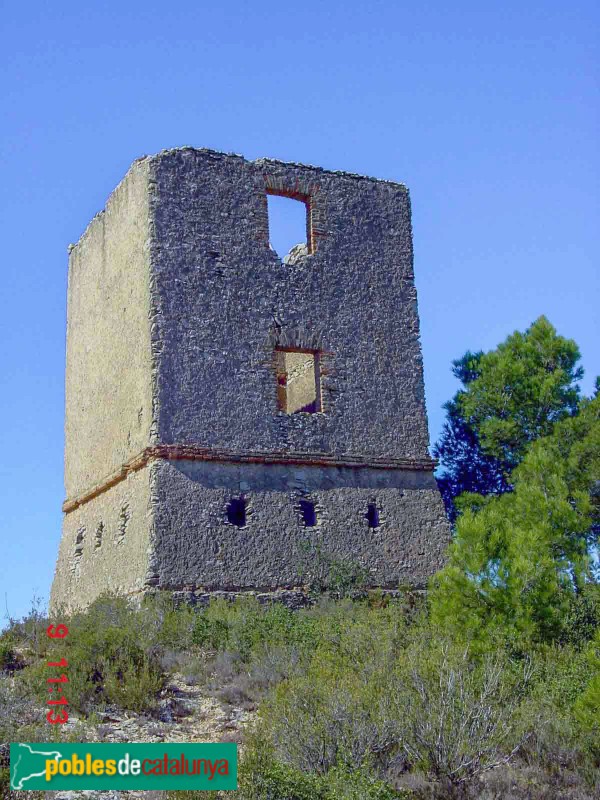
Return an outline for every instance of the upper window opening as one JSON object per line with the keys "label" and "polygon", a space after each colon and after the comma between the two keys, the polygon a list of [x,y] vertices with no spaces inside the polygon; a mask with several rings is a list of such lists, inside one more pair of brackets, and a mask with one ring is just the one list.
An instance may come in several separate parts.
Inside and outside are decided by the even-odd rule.
{"label": "upper window opening", "polygon": [[375,503],[368,504],[366,517],[368,524],[369,528],[378,528],[380,524],[379,512]]}
{"label": "upper window opening", "polygon": [[312,351],[278,349],[275,353],[275,362],[277,381],[277,396],[279,410],[291,414],[300,412],[309,413],[316,413],[322,411],[320,383],[320,364],[319,353]]}
{"label": "upper window opening", "polygon": [[237,527],[244,527],[246,524],[246,501],[243,496],[239,498],[232,498],[227,507],[227,517],[229,522]]}
{"label": "upper window opening", "polygon": [[289,263],[295,258],[311,252],[309,228],[310,221],[309,208],[309,199],[303,196],[293,197],[268,193],[269,238],[270,244],[284,262]]}
{"label": "upper window opening", "polygon": [[303,523],[305,527],[314,527],[317,523],[317,517],[314,503],[310,501],[302,499],[299,503],[300,512]]}

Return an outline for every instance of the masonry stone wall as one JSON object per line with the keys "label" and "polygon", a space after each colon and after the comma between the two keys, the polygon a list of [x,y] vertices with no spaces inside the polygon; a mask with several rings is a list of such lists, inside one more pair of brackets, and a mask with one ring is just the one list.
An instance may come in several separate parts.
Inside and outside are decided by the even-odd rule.
{"label": "masonry stone wall", "polygon": [[[353,564],[370,574],[370,585],[397,588],[400,583],[423,588],[434,567],[440,565],[447,542],[446,522],[439,512],[439,494],[431,474],[396,471],[307,466],[214,464],[183,462],[164,462],[158,466],[155,566],[161,588],[193,587],[234,590],[253,588],[262,591],[302,586],[308,568],[307,553],[315,549],[339,561]],[[226,507],[232,497],[248,497],[247,524],[241,529],[227,522]],[[318,523],[313,527],[304,527],[298,507],[303,498],[315,504]],[[380,517],[380,526],[369,529],[366,514],[369,502],[376,502]]]}
{"label": "masonry stone wall", "polygon": [[56,572],[52,588],[50,606],[56,608],[62,605],[69,609],[85,606],[105,591],[121,594],[129,594],[143,591],[147,584],[150,541],[152,522],[150,499],[150,474],[147,469],[131,473],[109,490],[104,492],[65,515]]}
{"label": "masonry stone wall", "polygon": [[[321,452],[392,458],[427,458],[428,441],[415,288],[413,278],[409,194],[404,186],[264,160],[256,162],[206,151],[186,149],[168,153],[156,160],[152,198],[155,232],[151,257],[155,279],[156,333],[161,342],[158,393],[160,439],[166,442],[192,443],[233,450]],[[291,194],[296,186],[314,194],[321,225],[315,251],[291,265],[283,264],[262,233],[268,228],[265,186],[274,186]],[[321,350],[324,414],[301,416],[277,413],[274,350],[278,345]]]}
{"label": "masonry stone wall", "polygon": [[149,236],[148,163],[142,161],[134,164],[126,177],[109,198],[105,210],[93,219],[78,244],[70,251],[68,275],[65,442],[65,480],[67,497],[73,499],[104,479],[147,445],[152,417],[152,399],[150,375],[149,270],[147,251]]}
{"label": "masonry stone wall", "polygon": [[[416,294],[413,280],[410,205],[407,189],[399,184],[265,159],[253,161],[212,151],[182,147],[137,161],[71,254],[68,311],[65,522],[51,602],[83,606],[104,588],[126,593],[149,591],[279,590],[302,587],[307,552],[319,550],[367,570],[372,586],[422,585],[441,564],[449,535],[429,456]],[[314,354],[320,396],[314,413],[286,413],[281,404],[282,350]],[[282,261],[269,245],[267,194],[282,194],[306,204],[307,240]],[[90,544],[100,518],[115,531],[125,503],[131,514],[125,539],[106,549]],[[245,519],[236,521],[228,512],[233,502],[242,503]],[[369,506],[377,509],[377,526],[366,519]],[[310,506],[314,519],[306,519],[302,504]]]}

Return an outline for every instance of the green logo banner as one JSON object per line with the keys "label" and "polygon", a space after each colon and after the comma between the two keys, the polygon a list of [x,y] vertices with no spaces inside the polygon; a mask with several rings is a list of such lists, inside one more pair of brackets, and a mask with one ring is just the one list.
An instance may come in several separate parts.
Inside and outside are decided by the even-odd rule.
{"label": "green logo banner", "polygon": [[39,743],[11,743],[10,748],[10,777],[12,790],[160,790],[164,789],[223,790],[237,789],[237,745],[233,743],[148,743],[91,743],[87,744]]}

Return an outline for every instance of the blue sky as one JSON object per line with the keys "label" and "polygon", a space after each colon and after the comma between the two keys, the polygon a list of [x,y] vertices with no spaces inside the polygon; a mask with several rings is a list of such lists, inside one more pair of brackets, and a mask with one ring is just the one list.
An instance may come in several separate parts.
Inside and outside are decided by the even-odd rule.
{"label": "blue sky", "polygon": [[0,129],[1,188],[0,197],[3,237],[0,416],[2,420],[0,606],[16,617],[26,612],[33,594],[47,597],[59,540],[62,502],[65,311],[67,245],[78,238],[136,156],[184,144],[308,163],[401,181],[410,186],[427,398],[432,439],[438,435],[443,419],[442,405],[457,389],[449,365],[467,349],[490,349],[515,329],[523,329],[541,314],[580,345],[586,374],[583,387],[588,394],[600,369],[599,269],[598,7],[592,2],[415,3],[365,2],[204,2],[42,3],[5,4],[0,25],[0,85],[3,119]]}

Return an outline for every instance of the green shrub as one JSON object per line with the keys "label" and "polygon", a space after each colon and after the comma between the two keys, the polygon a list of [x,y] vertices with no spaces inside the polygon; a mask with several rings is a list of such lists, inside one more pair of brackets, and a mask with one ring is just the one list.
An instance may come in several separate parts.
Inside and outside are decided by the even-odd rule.
{"label": "green shrub", "polygon": [[273,750],[266,741],[258,736],[252,736],[240,764],[239,775],[239,786],[240,800],[400,800],[408,795],[394,790],[365,766],[354,768],[342,763],[334,766],[322,775],[307,772],[289,764],[276,760]]}
{"label": "green shrub", "polygon": [[411,797],[411,793],[407,791],[401,792],[394,789],[384,781],[380,779],[369,769],[365,767],[357,769],[352,769],[345,765],[335,767],[327,773],[323,780],[326,787],[326,800],[400,800]]}
{"label": "green shrub", "polygon": [[[518,755],[520,763],[539,775],[542,786],[558,780],[558,774],[576,776],[582,787],[587,784],[591,791],[598,774],[599,754],[594,742],[598,740],[592,729],[588,730],[576,714],[579,700],[589,684],[590,674],[586,651],[577,646],[547,646],[532,654],[533,669],[530,690],[517,710],[516,721],[521,734],[522,743]],[[573,797],[588,797],[574,793]],[[564,796],[558,793],[547,796]],[[540,788],[540,796],[546,796]]]}
{"label": "green shrub", "polygon": [[532,693],[532,699],[536,697],[543,697],[553,705],[566,711],[572,708],[577,699],[585,689],[590,677],[590,665],[588,661],[588,649],[580,649],[576,647],[551,645],[541,649],[535,654],[536,678]]}
{"label": "green shrub", "polygon": [[301,668],[293,671],[291,676],[277,685],[264,702],[260,714],[260,729],[273,747],[277,761],[293,765],[303,772],[324,775],[342,762],[357,770],[373,754],[382,765],[398,755],[397,720],[391,710],[392,694],[388,689],[396,660],[407,634],[402,619],[395,608],[370,609],[368,605],[344,601],[331,610],[318,609],[311,613],[318,633],[317,645],[301,655]]}
{"label": "green shrub", "polygon": [[327,594],[336,599],[352,597],[364,594],[370,582],[371,576],[368,570],[355,560],[337,557],[324,549],[321,543],[308,540],[303,543],[301,559],[298,565],[298,570],[308,588],[310,596],[317,597]]}
{"label": "green shrub", "polygon": [[575,717],[585,731],[593,736],[593,749],[600,756],[600,630],[598,630],[594,639],[584,653],[590,669],[589,679],[583,690],[575,702],[574,707]]}
{"label": "green shrub", "polygon": [[255,739],[250,746],[240,764],[239,773],[239,782],[240,794],[243,800],[326,800],[326,796],[321,782],[318,776],[304,773],[293,767],[276,761],[271,750],[259,739]]}
{"label": "green shrub", "polygon": [[187,650],[194,644],[193,637],[194,628],[199,614],[193,609],[186,605],[174,608],[171,598],[161,598],[152,602],[147,603],[143,611],[144,615],[155,622],[157,632],[156,640],[159,645],[176,650]]}
{"label": "green shrub", "polygon": [[291,764],[306,772],[326,773],[342,760],[347,761],[357,769],[367,757],[375,753],[390,755],[397,749],[396,719],[386,714],[385,684],[389,669],[371,670],[369,676],[361,669],[352,669],[348,663],[337,663],[325,654],[317,654],[306,674],[282,682],[266,700],[261,710],[261,720],[275,748],[278,759]]}
{"label": "green shrub", "polygon": [[211,651],[221,651],[228,650],[238,653],[243,662],[249,661],[253,653],[260,651],[264,646],[280,646],[309,647],[315,643],[315,622],[309,612],[305,611],[294,612],[279,603],[261,605],[255,598],[249,597],[230,602],[223,600],[214,600],[206,610],[197,611],[192,633],[193,644]]}
{"label": "green shrub", "polygon": [[531,687],[533,670],[528,660],[517,661],[501,648],[485,653],[443,635],[424,624],[414,631],[409,644],[400,656],[395,674],[388,683],[388,691],[394,695],[401,745],[412,767],[420,769],[456,792],[461,785],[472,782],[481,774],[508,761],[517,753],[527,736],[527,732],[519,722],[523,704]]}
{"label": "green shrub", "polygon": [[150,637],[143,615],[131,608],[125,599],[105,596],[95,601],[86,612],[60,619],[69,626],[69,634],[65,639],[51,640],[44,661],[33,665],[24,670],[23,681],[30,691],[44,702],[47,698],[46,680],[50,673],[45,661],[60,661],[64,656],[69,662],[64,671],[68,676],[65,693],[71,707],[85,714],[110,704],[136,711],[152,708],[164,681],[159,659],[159,650]]}
{"label": "green shrub", "polygon": [[12,643],[7,639],[0,639],[0,672],[7,671],[11,671],[15,669],[19,666],[19,659]]}
{"label": "green shrub", "polygon": [[44,655],[49,642],[46,631],[49,620],[43,611],[41,599],[34,596],[29,613],[20,620],[10,619],[7,630],[2,633],[2,639],[14,644],[18,644],[25,654],[40,657]]}
{"label": "green shrub", "polygon": [[566,613],[562,621],[562,631],[558,642],[563,645],[571,645],[577,647],[584,647],[593,639],[596,632],[600,627],[600,584],[586,583],[578,594],[570,595]]}
{"label": "green shrub", "polygon": [[230,629],[228,624],[225,620],[209,616],[208,612],[198,614],[197,618],[194,622],[191,639],[193,644],[203,647],[209,648],[216,651],[225,649],[229,641]]}
{"label": "green shrub", "polygon": [[519,724],[521,704],[525,701],[531,669],[523,663],[514,662],[503,650],[483,655],[441,636],[423,621],[407,632],[387,609],[363,614],[359,607],[332,637],[324,638],[304,670],[279,683],[265,700],[260,709],[259,732],[273,749],[275,760],[307,774],[327,775],[342,765],[355,772],[369,762],[374,775],[383,780],[388,768],[422,770],[438,780],[456,786],[511,758],[527,734]]}

